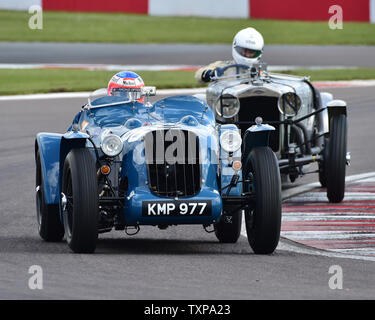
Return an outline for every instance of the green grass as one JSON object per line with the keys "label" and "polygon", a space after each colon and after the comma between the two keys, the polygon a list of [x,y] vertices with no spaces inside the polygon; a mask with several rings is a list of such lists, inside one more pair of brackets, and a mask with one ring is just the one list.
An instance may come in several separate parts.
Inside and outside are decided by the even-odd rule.
{"label": "green grass", "polygon": [[43,30],[29,30],[28,25],[29,16],[28,12],[0,11],[0,41],[46,41],[69,42],[107,42],[130,43],[179,43],[183,42],[190,43],[231,43],[235,33],[244,27],[253,26],[262,33],[267,44],[321,44],[325,45],[334,44],[375,45],[375,24],[363,23],[344,22],[344,28],[340,30],[332,30],[328,28],[328,13],[326,22],[310,22],[288,21],[245,19],[216,19],[192,17],[156,17],[144,15],[105,13],[83,13],[43,12]]}
{"label": "green grass", "polygon": [[[115,72],[111,71],[63,70],[44,69],[18,70],[2,69],[0,72],[0,95],[6,95],[36,93],[61,92],[88,91],[92,91],[98,88],[106,87],[109,80]],[[196,82],[194,78],[194,71],[137,71],[142,77],[147,85],[155,86],[159,89],[172,88],[186,88],[201,87],[202,85]],[[327,80],[375,79],[375,68],[358,68],[356,69],[339,69],[317,70],[297,70],[282,72],[301,76],[310,75],[312,81]]]}
{"label": "green grass", "polygon": [[375,79],[375,68],[355,68],[351,69],[336,69],[314,70],[302,69],[286,71],[278,72],[283,73],[296,75],[301,76],[310,76],[310,81],[334,81],[345,80],[343,81],[352,80],[362,80]]}
{"label": "green grass", "polygon": [[[95,71],[62,69],[64,70],[44,69],[28,69],[24,70],[4,69],[0,71],[0,95],[52,92],[90,91],[107,86],[108,82],[115,73],[114,71]],[[151,71],[138,72],[142,77],[146,84],[151,86],[154,85],[160,88],[184,88],[198,86],[200,85],[194,80],[194,71],[163,71],[159,72]]]}

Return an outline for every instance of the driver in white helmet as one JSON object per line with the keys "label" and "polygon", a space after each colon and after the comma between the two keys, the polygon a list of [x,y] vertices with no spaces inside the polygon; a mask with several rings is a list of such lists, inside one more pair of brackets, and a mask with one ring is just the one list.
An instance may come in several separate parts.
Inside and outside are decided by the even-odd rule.
{"label": "driver in white helmet", "polygon": [[[232,56],[234,60],[230,61],[217,61],[212,63],[207,66],[201,68],[196,72],[195,76],[196,80],[202,83],[210,81],[212,77],[225,75],[222,70],[224,67],[235,64],[244,65],[250,67],[254,63],[258,62],[263,52],[264,42],[262,35],[254,28],[249,27],[241,30],[235,35],[232,46]],[[245,68],[241,68],[238,72],[244,72],[247,70]]]}

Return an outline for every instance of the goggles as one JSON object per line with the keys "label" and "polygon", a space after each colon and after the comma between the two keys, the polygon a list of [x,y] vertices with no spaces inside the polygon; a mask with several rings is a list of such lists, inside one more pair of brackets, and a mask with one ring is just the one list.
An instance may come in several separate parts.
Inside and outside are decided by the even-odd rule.
{"label": "goggles", "polygon": [[238,46],[236,46],[235,49],[240,55],[246,58],[250,58],[252,59],[257,58],[262,54],[262,50],[255,50]]}

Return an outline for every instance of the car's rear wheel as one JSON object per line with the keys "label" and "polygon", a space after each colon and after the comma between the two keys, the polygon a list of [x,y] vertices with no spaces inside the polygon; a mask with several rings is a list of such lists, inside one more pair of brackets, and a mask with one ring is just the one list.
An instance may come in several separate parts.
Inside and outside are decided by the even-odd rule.
{"label": "car's rear wheel", "polygon": [[215,234],[218,240],[222,243],[236,243],[239,237],[241,232],[242,220],[242,210],[232,212],[231,213],[232,209],[228,207],[229,208],[223,207],[223,213],[219,221],[214,226],[215,230]]}
{"label": "car's rear wheel", "polygon": [[246,162],[244,171],[245,177],[250,178],[250,182],[244,184],[244,191],[248,192],[251,187],[255,195],[255,204],[253,209],[245,210],[245,218],[248,241],[251,247],[256,254],[268,254],[273,253],[279,243],[281,224],[281,182],[278,164],[275,154],[269,147],[258,147],[251,150]]}
{"label": "car's rear wheel", "polygon": [[38,149],[36,160],[36,208],[37,216],[38,230],[40,237],[46,241],[51,242],[56,242],[61,241],[64,235],[64,230],[63,225],[60,220],[59,204],[46,204],[45,201],[44,187],[43,176],[41,165],[40,153]]}
{"label": "car's rear wheel", "polygon": [[68,154],[64,163],[62,185],[62,204],[64,225],[67,242],[72,251],[79,253],[93,253],[96,248],[96,244],[98,236],[98,186],[95,163],[93,158],[88,149],[80,148],[71,150]]}
{"label": "car's rear wheel", "polygon": [[325,160],[324,158],[324,169],[326,178],[327,192],[327,196],[330,202],[338,203],[342,201],[344,197],[345,189],[346,160],[347,142],[347,116],[342,114],[340,115],[334,115],[330,121],[330,131],[327,148],[327,155]]}

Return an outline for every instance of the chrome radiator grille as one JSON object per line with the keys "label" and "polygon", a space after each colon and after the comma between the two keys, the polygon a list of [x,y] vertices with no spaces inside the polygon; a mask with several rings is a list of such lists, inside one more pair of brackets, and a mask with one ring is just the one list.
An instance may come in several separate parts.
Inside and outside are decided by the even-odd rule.
{"label": "chrome radiator grille", "polygon": [[201,172],[199,146],[199,139],[195,134],[189,131],[177,129],[171,129],[167,130],[157,130],[147,133],[144,139],[146,162],[149,180],[149,185],[152,192],[159,196],[169,197],[178,196],[192,196],[200,192],[201,186]]}
{"label": "chrome radiator grille", "polygon": [[[268,97],[261,96],[257,97],[240,98],[240,102],[241,106],[239,114],[239,121],[255,121],[255,118],[259,116],[262,117],[264,122],[271,121],[280,121],[280,113],[277,106],[278,98],[272,97]],[[274,152],[279,151],[280,146],[279,142],[280,136],[280,124],[271,124],[275,127],[275,131],[270,136],[270,146]],[[244,134],[249,125],[243,124],[239,126],[242,135]]]}

